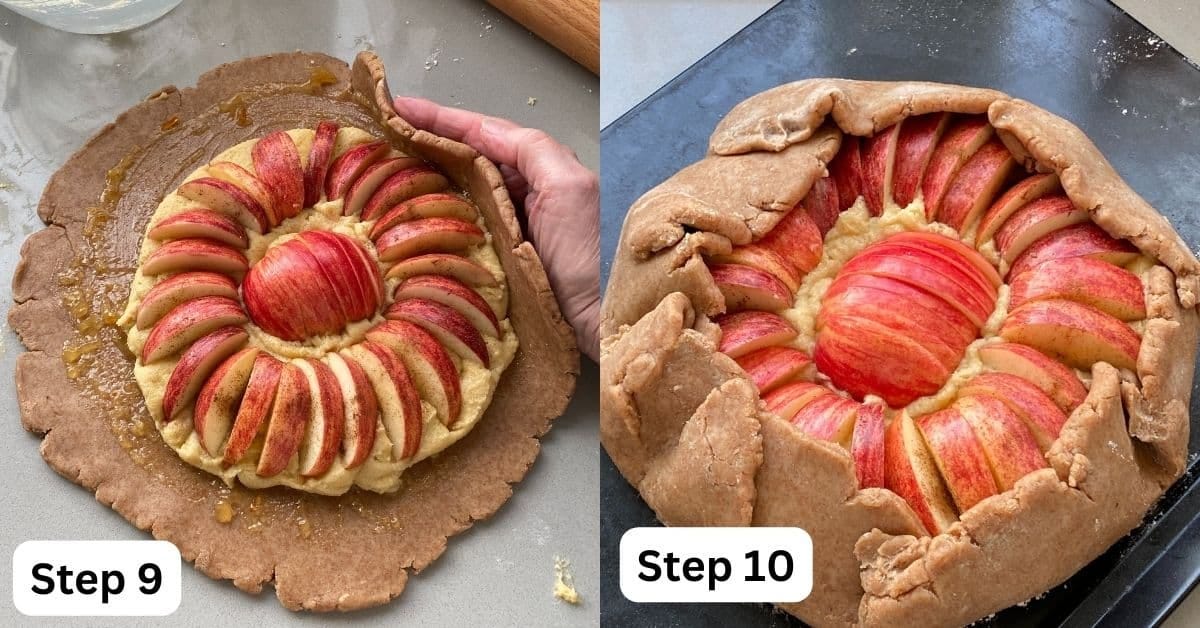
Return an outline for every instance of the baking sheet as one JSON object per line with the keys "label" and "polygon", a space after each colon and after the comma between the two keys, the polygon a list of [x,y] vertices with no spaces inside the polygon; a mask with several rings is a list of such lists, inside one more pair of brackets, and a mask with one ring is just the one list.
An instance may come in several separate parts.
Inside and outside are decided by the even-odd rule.
{"label": "baking sheet", "polygon": [[[78,146],[121,112],[165,84],[192,86],[199,74],[219,64],[248,56],[300,49],[324,52],[350,62],[358,50],[372,49],[383,58],[393,90],[510,118],[546,130],[572,147],[588,167],[598,168],[598,79],[494,9],[474,0],[371,1],[367,2],[189,0],[157,22],[122,35],[84,36],[52,31],[0,7],[0,276],[6,291],[23,238],[42,227],[35,208],[45,181]],[[170,618],[137,620],[47,620],[59,625],[197,625],[202,618],[219,617],[239,625],[360,622],[417,625],[595,625],[598,620],[598,470],[595,464],[597,428],[596,368],[586,360],[575,399],[542,442],[543,452],[507,504],[492,518],[451,539],[446,553],[424,572],[411,578],[402,598],[383,607],[356,613],[323,615],[293,614],[281,608],[270,588],[255,598],[184,566],[182,606]],[[15,358],[24,348],[7,329],[0,337],[0,432],[5,440],[0,476],[5,478],[4,509],[0,516],[0,556],[9,556],[20,542],[32,539],[142,539],[150,537],[95,501],[91,493],[56,475],[38,455],[39,438],[21,429],[11,377]],[[570,559],[584,604],[575,608],[552,598],[554,557]],[[0,626],[29,625],[6,593],[0,595]],[[11,585],[11,560],[1,558],[0,582]],[[0,297],[0,310],[7,311],[12,295]]]}
{"label": "baking sheet", "polygon": [[[722,115],[743,98],[783,82],[818,76],[892,80],[935,80],[997,88],[1032,101],[1075,122],[1087,132],[1127,181],[1166,216],[1193,246],[1200,244],[1196,199],[1200,191],[1200,72],[1153,34],[1109,3],[1029,0],[975,2],[911,1],[906,2],[782,3],[602,131],[602,269],[606,277],[626,209],[642,193],[703,155],[709,133]],[[1028,605],[998,614],[992,625],[1150,624],[1165,615],[1193,585],[1200,570],[1200,558],[1189,543],[1200,538],[1200,489],[1193,489],[1200,433],[1193,427],[1189,474],[1170,492],[1144,526],[1063,585]],[[652,513],[602,455],[601,535],[603,622],[632,626],[753,625],[788,626],[800,623],[760,605],[635,605],[620,595],[616,568],[617,544],[625,528],[656,524]],[[1192,415],[1197,417],[1200,401],[1193,392]]]}

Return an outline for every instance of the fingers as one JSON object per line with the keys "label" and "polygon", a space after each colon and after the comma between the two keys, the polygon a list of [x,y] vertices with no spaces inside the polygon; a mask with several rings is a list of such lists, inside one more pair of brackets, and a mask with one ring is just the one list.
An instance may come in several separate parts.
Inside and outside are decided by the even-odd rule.
{"label": "fingers", "polygon": [[406,97],[397,97],[393,102],[398,114],[417,128],[470,145],[492,161],[517,167],[515,159],[511,162],[492,152],[486,142],[482,139],[481,128],[484,124],[501,129],[519,129],[518,125],[510,121],[456,108],[441,106],[426,99]]}

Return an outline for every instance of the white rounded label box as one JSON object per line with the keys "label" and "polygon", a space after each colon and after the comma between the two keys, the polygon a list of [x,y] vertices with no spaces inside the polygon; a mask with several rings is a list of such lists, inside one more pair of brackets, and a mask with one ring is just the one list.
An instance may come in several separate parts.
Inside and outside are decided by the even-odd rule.
{"label": "white rounded label box", "polygon": [[619,558],[620,585],[623,596],[634,602],[755,602],[796,603],[806,598],[812,590],[812,540],[805,530],[792,527],[641,527],[627,530],[620,541]]}
{"label": "white rounded label box", "polygon": [[181,602],[181,558],[178,549],[168,541],[25,541],[13,553],[13,602],[18,611],[27,616],[165,616],[174,612]]}

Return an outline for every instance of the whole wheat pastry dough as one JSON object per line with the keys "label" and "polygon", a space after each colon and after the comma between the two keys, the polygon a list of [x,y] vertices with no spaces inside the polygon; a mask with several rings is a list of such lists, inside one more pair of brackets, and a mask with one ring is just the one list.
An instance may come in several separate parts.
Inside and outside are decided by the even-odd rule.
{"label": "whole wheat pastry dough", "polygon": [[[562,319],[537,255],[523,236],[496,166],[467,146],[414,129],[394,112],[382,65],[373,54],[361,53],[352,67],[321,54],[293,53],[253,58],[221,66],[201,76],[196,88],[164,87],[102,129],[51,178],[40,202],[39,215],[49,226],[26,239],[13,281],[14,304],[8,321],[29,351],[17,357],[16,382],[23,426],[45,436],[40,450],[47,463],[137,526],[177,545],[185,558],[210,577],[230,580],[241,589],[256,593],[269,583],[286,608],[322,611],[355,609],[382,604],[402,593],[409,575],[430,565],[445,549],[448,538],[498,510],[537,456],[539,438],[566,406],[578,372],[578,356],[570,329]],[[387,139],[396,150],[431,161],[476,203],[509,288],[508,320],[522,341],[484,416],[470,433],[438,456],[405,470],[401,490],[387,495],[355,490],[338,497],[311,495],[284,488],[254,490],[233,486],[182,462],[158,435],[132,374],[133,361],[117,323],[136,267],[142,234],[158,203],[192,171],[228,147],[278,129],[311,128],[326,119]]]}
{"label": "whole wheat pastry dough", "polygon": [[[642,196],[629,210],[615,256],[602,318],[601,438],[619,470],[667,525],[796,525],[814,537],[814,591],[805,602],[780,607],[812,625],[960,625],[1037,596],[1072,575],[1140,523],[1145,513],[1184,470],[1189,427],[1188,404],[1196,353],[1199,262],[1162,216],[1128,187],[1079,128],[1033,105],[992,90],[928,83],[892,83],[815,79],[780,86],[748,98],[729,112],[711,136],[708,154]],[[928,219],[923,193],[906,210],[889,201],[876,215],[868,198],[842,199],[837,214],[820,231],[823,257],[790,278],[799,257],[763,261],[746,251],[769,248],[773,231],[800,211],[817,217],[821,186],[833,187],[843,147],[865,160],[871,136],[885,137],[908,118],[935,120],[944,111],[942,132],[971,120],[994,129],[992,148],[1012,169],[995,196],[1018,180],[1035,180],[1065,199],[1061,224],[1106,241],[1107,248],[1090,259],[1113,259],[1140,279],[1144,311],[1119,324],[1141,342],[1122,370],[1101,359],[1075,373],[1080,394],[1048,386],[1039,393],[1054,404],[1067,399],[1065,420],[1041,447],[1038,469],[993,485],[995,496],[968,501],[939,466],[931,472],[952,520],[924,518],[882,478],[856,466],[847,431],[823,439],[800,404],[796,424],[768,409],[790,408],[771,395],[788,386],[837,405],[826,392],[804,388],[810,380],[848,398],[837,377],[798,367],[782,384],[755,370],[724,331],[736,329],[726,310],[749,308],[715,277],[721,265],[761,263],[771,287],[752,294],[749,303],[771,302],[781,286],[790,290],[777,318],[797,328],[766,348],[810,353],[837,316],[822,311],[830,285],[872,269],[857,257],[862,248],[913,246],[895,234],[916,231],[933,238],[960,235],[974,245],[979,212],[958,230]],[[1019,334],[1014,321],[1032,308],[1009,308],[1011,281],[1037,265],[1005,257],[991,237],[980,236],[980,254],[964,253],[962,259],[987,259],[996,274],[1019,269],[992,293],[987,320],[976,321],[942,387],[915,400],[854,394],[859,415],[868,407],[886,408],[889,430],[904,414],[925,432],[936,427],[921,418],[963,412],[976,377],[995,369],[978,354],[986,346],[1040,343],[1041,354],[1069,361],[1057,339]]]}

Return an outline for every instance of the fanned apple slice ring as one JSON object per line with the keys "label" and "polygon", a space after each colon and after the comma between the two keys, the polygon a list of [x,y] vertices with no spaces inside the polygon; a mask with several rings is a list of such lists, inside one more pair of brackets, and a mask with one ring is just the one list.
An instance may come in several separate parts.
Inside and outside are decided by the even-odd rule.
{"label": "fanned apple slice ring", "polygon": [[[735,108],[712,134],[710,155],[648,192],[628,210],[603,315],[602,439],[614,462],[665,522],[672,525],[797,525],[813,534],[823,586],[805,602],[782,607],[812,624],[931,625],[967,623],[1040,593],[1060,582],[1131,529],[1184,468],[1188,427],[1187,406],[1196,352],[1200,264],[1158,213],[1126,186],[1084,135],[1064,120],[997,92],[937,84],[815,80],[786,85],[752,97]],[[379,237],[380,246],[421,254],[425,227],[415,220]]]}
{"label": "fanned apple slice ring", "polygon": [[382,492],[396,490],[403,470],[454,443],[478,421],[499,378],[515,353],[517,340],[506,318],[507,287],[478,210],[437,168],[361,130],[323,121],[313,130],[277,131],[231,148],[193,173],[163,202],[149,223],[125,318],[130,349],[139,356],[134,372],[165,439],[186,461],[230,480],[236,477],[251,486],[283,485],[317,493],[340,494],[354,486]]}

